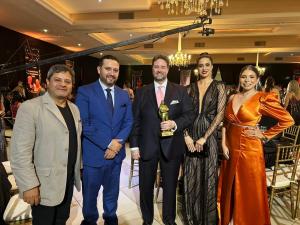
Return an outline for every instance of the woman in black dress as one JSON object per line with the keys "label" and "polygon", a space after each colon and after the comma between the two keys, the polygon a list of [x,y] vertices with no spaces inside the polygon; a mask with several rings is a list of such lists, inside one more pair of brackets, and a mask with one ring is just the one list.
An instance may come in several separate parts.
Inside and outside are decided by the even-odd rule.
{"label": "woman in black dress", "polygon": [[226,102],[226,93],[224,84],[212,78],[213,61],[210,55],[202,53],[197,61],[197,65],[199,73],[199,78],[197,82],[191,84],[188,90],[193,102],[194,110],[197,116],[192,125],[189,129],[185,130],[185,141],[188,149],[185,156],[184,163],[184,206],[187,225],[217,225],[218,220],[217,205],[218,166],[218,128],[223,119]]}

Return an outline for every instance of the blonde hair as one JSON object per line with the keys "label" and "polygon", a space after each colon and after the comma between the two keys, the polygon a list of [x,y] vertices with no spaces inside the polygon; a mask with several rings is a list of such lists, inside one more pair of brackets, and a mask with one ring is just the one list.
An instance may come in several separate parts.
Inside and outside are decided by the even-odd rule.
{"label": "blonde hair", "polygon": [[288,84],[287,89],[287,93],[293,92],[291,93],[294,93],[297,97],[300,91],[299,83],[295,80],[291,80]]}

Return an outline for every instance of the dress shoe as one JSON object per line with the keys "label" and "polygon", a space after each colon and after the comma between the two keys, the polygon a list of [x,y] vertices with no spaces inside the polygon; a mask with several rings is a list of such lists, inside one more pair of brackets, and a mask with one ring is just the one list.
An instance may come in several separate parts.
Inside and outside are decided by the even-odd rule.
{"label": "dress shoe", "polygon": [[89,222],[85,220],[84,219],[81,223],[81,225],[97,225],[97,223],[91,222]]}
{"label": "dress shoe", "polygon": [[104,225],[118,225],[118,218],[115,216],[111,217],[107,217],[103,216],[104,222],[105,220]]}

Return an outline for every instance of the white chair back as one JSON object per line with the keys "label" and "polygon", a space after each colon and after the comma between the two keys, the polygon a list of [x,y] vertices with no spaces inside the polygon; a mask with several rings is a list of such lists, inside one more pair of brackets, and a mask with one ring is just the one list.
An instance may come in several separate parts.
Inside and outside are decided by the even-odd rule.
{"label": "white chair back", "polygon": [[27,219],[32,218],[31,210],[31,206],[19,198],[19,194],[15,194],[17,195],[12,196],[7,206],[3,215],[3,218],[5,222],[9,222],[23,220]]}

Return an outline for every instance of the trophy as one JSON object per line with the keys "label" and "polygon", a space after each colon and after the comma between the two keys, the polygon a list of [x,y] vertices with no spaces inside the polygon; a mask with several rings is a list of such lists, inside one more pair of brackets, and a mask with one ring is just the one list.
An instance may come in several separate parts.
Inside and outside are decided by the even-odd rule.
{"label": "trophy", "polygon": [[[165,121],[169,120],[168,113],[169,109],[167,105],[162,101],[159,107],[159,115],[161,119],[162,122]],[[165,137],[172,136],[174,132],[170,130],[164,130],[166,131],[161,131],[161,137]]]}

